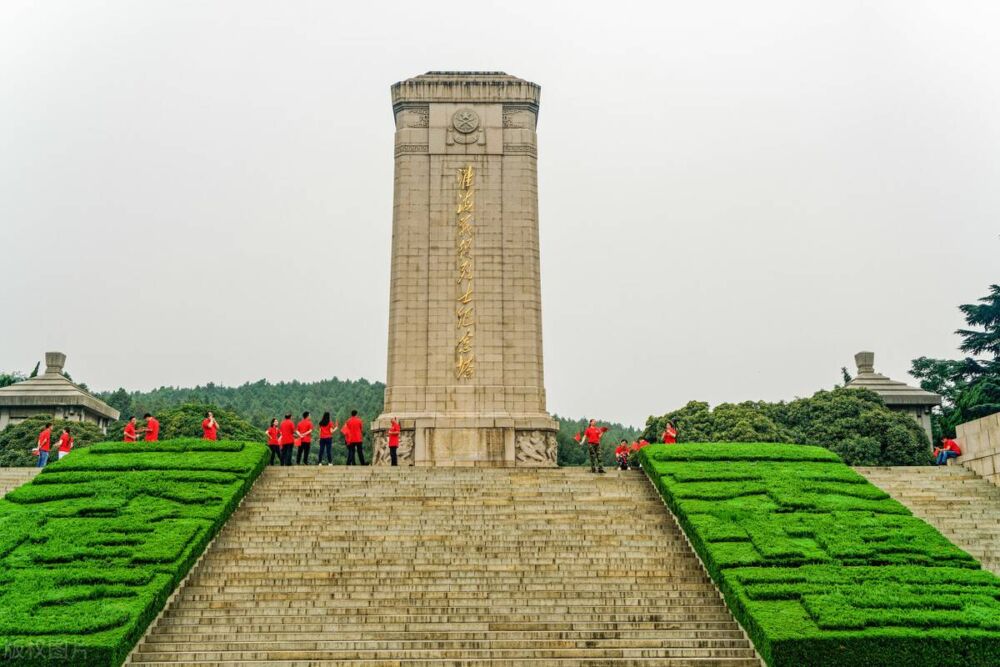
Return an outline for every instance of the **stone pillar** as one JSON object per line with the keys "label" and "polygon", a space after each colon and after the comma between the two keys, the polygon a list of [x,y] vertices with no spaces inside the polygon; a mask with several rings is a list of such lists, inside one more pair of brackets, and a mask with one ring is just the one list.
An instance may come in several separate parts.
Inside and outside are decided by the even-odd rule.
{"label": "stone pillar", "polygon": [[392,96],[395,125],[395,169],[387,383],[384,412],[373,425],[377,453],[391,418],[398,417],[405,437],[412,437],[412,462],[416,465],[555,466],[555,433],[559,426],[546,412],[543,369],[539,269],[536,126],[539,100],[539,86],[499,72],[432,72],[393,85]]}

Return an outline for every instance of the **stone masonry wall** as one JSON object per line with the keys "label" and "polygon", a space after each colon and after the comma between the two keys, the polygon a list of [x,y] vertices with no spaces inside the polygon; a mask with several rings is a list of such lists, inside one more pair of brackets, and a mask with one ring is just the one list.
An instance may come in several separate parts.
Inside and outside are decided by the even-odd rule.
{"label": "stone masonry wall", "polygon": [[1000,486],[1000,412],[983,418],[962,424],[957,427],[956,439],[962,449],[963,453],[958,459],[959,463],[985,478],[995,485]]}

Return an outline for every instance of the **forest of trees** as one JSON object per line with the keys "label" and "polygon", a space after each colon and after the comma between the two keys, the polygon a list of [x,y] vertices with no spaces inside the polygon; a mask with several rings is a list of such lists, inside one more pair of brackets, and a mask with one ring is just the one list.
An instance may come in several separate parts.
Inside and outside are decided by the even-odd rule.
{"label": "forest of trees", "polygon": [[1000,285],[990,285],[990,292],[976,303],[960,305],[959,309],[965,317],[968,328],[955,331],[963,339],[958,348],[969,356],[957,360],[922,357],[913,360],[910,374],[919,379],[923,389],[940,394],[943,399],[942,409],[932,416],[935,440],[943,435],[954,436],[956,426],[1000,411]]}
{"label": "forest of trees", "polygon": [[[316,422],[323,411],[329,410],[333,418],[342,423],[354,408],[367,424],[382,412],[385,387],[383,383],[364,380],[342,380],[336,378],[306,384],[298,381],[273,383],[263,380],[234,387],[211,384],[190,388],[162,387],[148,392],[128,391],[124,388],[96,394],[121,413],[121,419],[126,421],[131,414],[140,417],[147,412],[158,415],[169,409],[194,403],[206,409],[211,405],[235,413],[262,431],[273,417],[281,418],[288,411],[298,416],[305,410],[311,411]],[[587,419],[572,420],[557,417],[561,425],[557,438],[559,446],[559,464],[564,465],[583,465],[587,463],[587,449],[572,437],[586,427]],[[640,430],[620,424],[601,422],[610,428],[604,440],[604,455],[608,465],[612,464],[614,443],[623,438],[631,441],[637,438]],[[121,429],[121,424],[114,424],[108,432],[117,434]],[[366,431],[365,448],[370,457],[370,438]]]}

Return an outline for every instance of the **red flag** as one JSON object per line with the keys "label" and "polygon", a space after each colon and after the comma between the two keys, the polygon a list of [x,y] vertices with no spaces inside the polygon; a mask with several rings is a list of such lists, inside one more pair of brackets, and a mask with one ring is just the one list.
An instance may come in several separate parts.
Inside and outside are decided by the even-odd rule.
{"label": "red flag", "polygon": [[574,440],[578,442],[582,441],[581,440],[581,433],[579,432],[577,432],[574,437]]}

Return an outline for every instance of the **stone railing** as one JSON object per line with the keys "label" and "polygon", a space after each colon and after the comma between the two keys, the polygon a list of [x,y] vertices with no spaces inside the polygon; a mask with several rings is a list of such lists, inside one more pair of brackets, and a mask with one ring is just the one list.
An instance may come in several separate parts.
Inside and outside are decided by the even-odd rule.
{"label": "stone railing", "polygon": [[963,453],[957,460],[960,464],[975,472],[995,485],[1000,486],[1000,412],[973,421],[958,425],[956,437]]}

